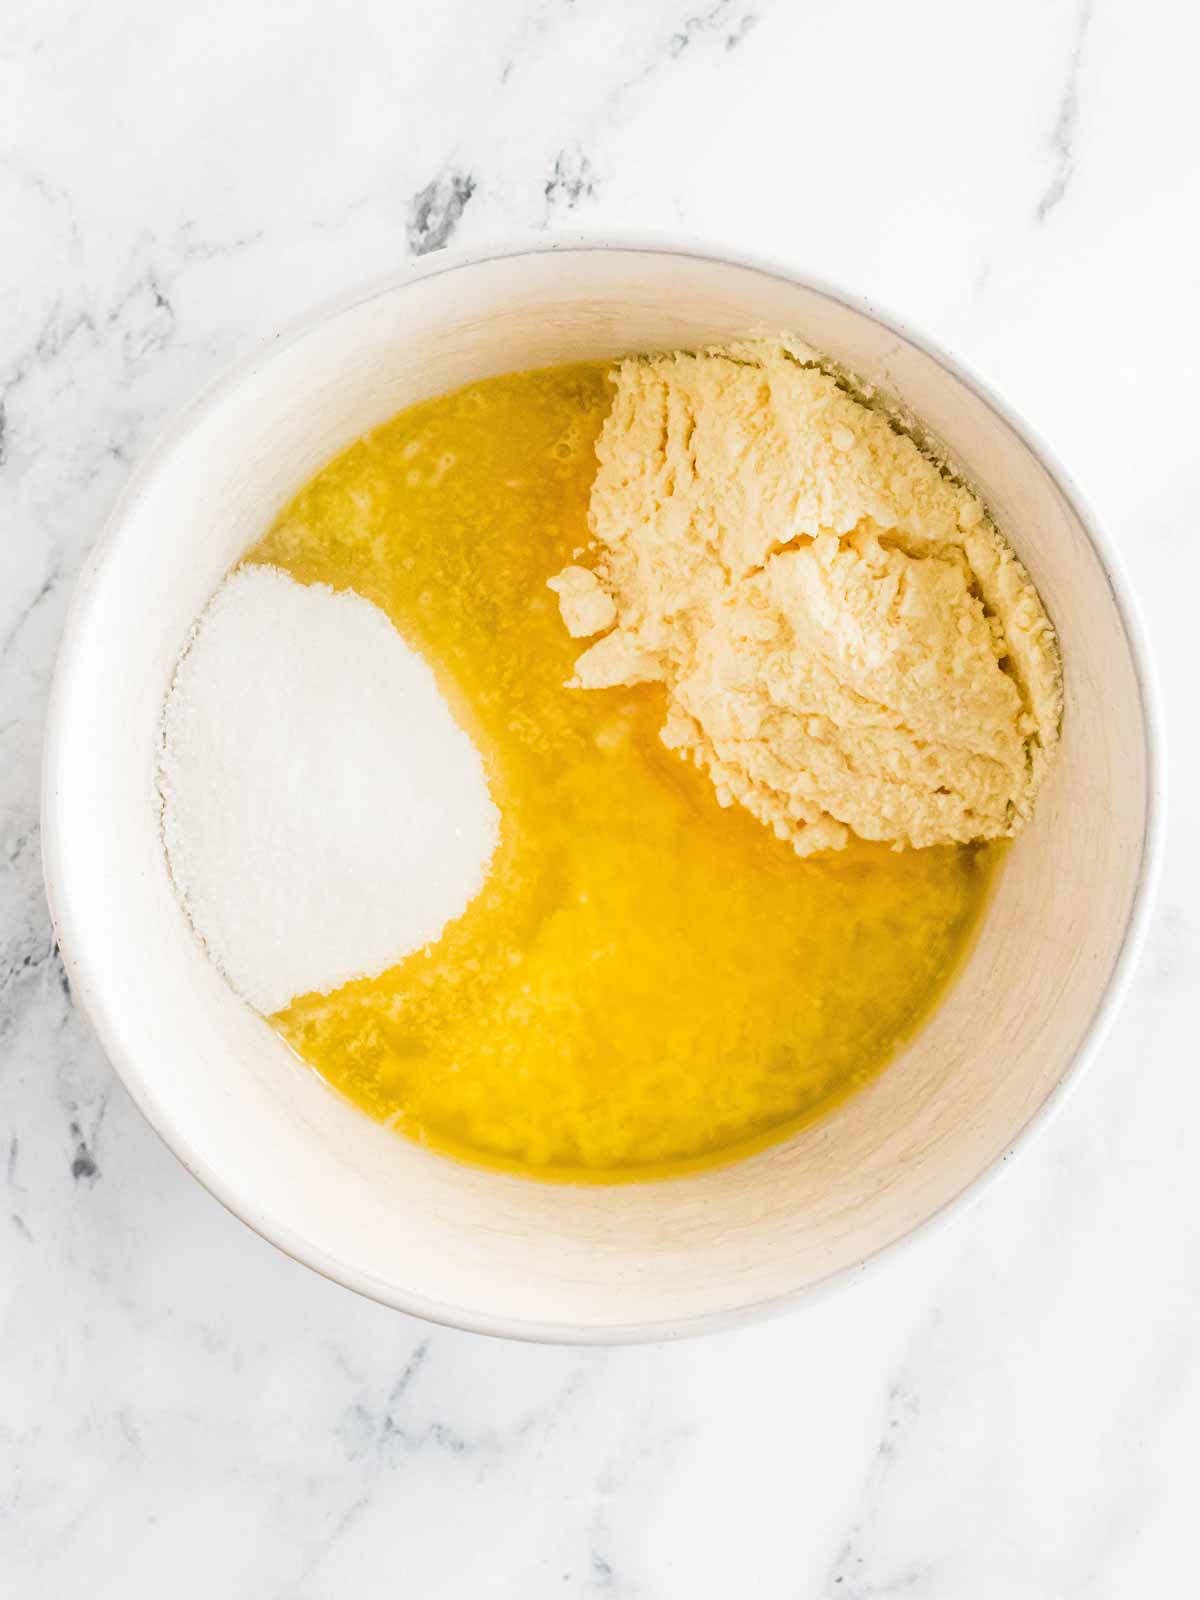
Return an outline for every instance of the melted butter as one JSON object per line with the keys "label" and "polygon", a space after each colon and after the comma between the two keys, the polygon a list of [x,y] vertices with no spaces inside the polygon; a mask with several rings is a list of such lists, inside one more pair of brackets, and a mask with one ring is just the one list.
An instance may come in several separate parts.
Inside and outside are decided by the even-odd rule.
{"label": "melted butter", "polygon": [[311,480],[248,559],[280,565],[299,580],[355,589],[377,603],[435,668],[452,705],[481,748],[502,819],[502,837],[486,888],[437,942],[380,976],[299,999],[270,1021],[296,1052],[368,1113],[449,1155],[545,1178],[604,1181],[662,1176],[731,1159],[792,1133],[873,1077],[928,1014],[967,946],[985,897],[996,847],[894,851],[866,844],[805,862],[740,809],[721,810],[708,780],[660,746],[661,690],[655,686],[592,693],[566,689],[579,646],[567,636],[546,582],[585,545],[595,440],[609,402],[603,368],[579,365],[504,376],[409,409],[352,446]]}

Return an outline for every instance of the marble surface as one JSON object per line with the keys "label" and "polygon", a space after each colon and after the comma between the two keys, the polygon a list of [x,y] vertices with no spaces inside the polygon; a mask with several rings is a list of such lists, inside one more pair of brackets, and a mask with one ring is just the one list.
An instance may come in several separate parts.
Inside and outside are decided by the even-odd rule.
{"label": "marble surface", "polygon": [[[1200,1593],[1194,1462],[1200,1418],[1200,1082],[1194,1000],[1200,939],[1194,631],[1200,445],[1193,410],[1200,347],[1200,104],[1193,88],[1200,18],[1173,0],[910,0],[905,6],[814,0],[479,0],[163,6],[159,0],[7,0],[0,12],[0,1589],[6,1597],[226,1596],[627,1597],[1175,1597]],[[1148,947],[1127,1004],[1088,1078],[1038,1145],[961,1221],[815,1304],[775,1323],[675,1347],[585,1351],[508,1345],[420,1325],[323,1282],[260,1241],[194,1184],[135,1112],[74,1008],[49,933],[37,851],[38,750],[49,675],[72,577],[132,467],[161,425],[231,360],[309,304],[439,245],[579,227],[681,229],[783,257],[894,307],[963,355],[1053,442],[1117,538],[1145,607],[1172,726],[1172,810],[1165,877]]]}

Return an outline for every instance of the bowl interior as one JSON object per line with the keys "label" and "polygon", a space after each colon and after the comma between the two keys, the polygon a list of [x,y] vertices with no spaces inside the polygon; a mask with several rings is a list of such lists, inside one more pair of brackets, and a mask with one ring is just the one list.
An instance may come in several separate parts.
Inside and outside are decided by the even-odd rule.
{"label": "bowl interior", "polygon": [[[81,582],[55,686],[46,768],[46,862],[53,910],[78,995],[140,1105],[190,1168],[250,1224],[311,1265],[387,1302],[462,1325],[536,1336],[613,1337],[680,1331],[792,1295],[892,1242],[951,1201],[1007,1148],[1060,1083],[1101,1005],[1124,939],[1141,871],[1149,799],[1145,725],[1135,661],[1106,569],[1064,491],[1010,424],[955,373],[897,332],[823,292],[744,265],[653,250],[574,248],[447,266],[371,294],[277,344],[210,396],[143,468]],[[475,378],[537,364],[728,339],[764,329],[794,330],[865,378],[904,398],[968,473],[1030,569],[1061,634],[1067,679],[1063,746],[1032,825],[1015,845],[969,964],[932,1021],[880,1079],[826,1120],[774,1150],[725,1170],[659,1184],[602,1189],[549,1187],[457,1166],[379,1128],[297,1063],[265,1025],[233,996],[199,949],[172,895],[158,836],[152,769],[160,706],[186,632],[222,577],[295,489],[332,453],[402,407]]]}

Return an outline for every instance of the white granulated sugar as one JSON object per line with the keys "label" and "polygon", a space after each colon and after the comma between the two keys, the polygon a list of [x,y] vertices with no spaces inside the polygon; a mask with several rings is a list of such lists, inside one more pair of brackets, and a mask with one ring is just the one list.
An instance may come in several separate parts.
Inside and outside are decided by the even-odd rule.
{"label": "white granulated sugar", "polygon": [[243,998],[267,1015],[309,990],[327,992],[349,979],[379,973],[434,938],[479,892],[497,841],[499,820],[477,749],[453,716],[426,661],[409,647],[384,613],[362,596],[298,583],[275,567],[246,567],[228,577],[196,625],[164,706],[159,774],[164,840],[176,891],[208,952]]}

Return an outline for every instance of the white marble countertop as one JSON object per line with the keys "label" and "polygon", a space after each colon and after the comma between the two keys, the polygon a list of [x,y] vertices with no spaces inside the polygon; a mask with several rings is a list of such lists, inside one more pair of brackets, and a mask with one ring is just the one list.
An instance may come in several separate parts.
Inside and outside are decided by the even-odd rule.
{"label": "white marble countertop", "polygon": [[[1200,954],[1193,584],[1200,588],[1200,434],[1194,413],[1200,351],[1200,106],[1194,83],[1200,18],[1174,0],[908,0],[493,0],[165,5],[159,0],[7,0],[0,13],[0,1589],[6,1597],[339,1597],[712,1597],[1175,1597],[1200,1593],[1195,1460],[1200,1417],[1200,1056],[1189,991]],[[194,1183],[142,1122],[73,1008],[48,929],[38,857],[38,754],[48,678],[73,574],[137,458],[162,424],[235,356],[310,304],[441,244],[570,227],[683,229],[782,258],[878,299],[955,349],[1052,441],[1118,540],[1145,608],[1173,723],[1171,832],[1160,906],[1132,993],[1094,1068],[1048,1133],[964,1219],[776,1323],[673,1347],[588,1351],[513,1346],[420,1325],[321,1281],[256,1238]]]}

